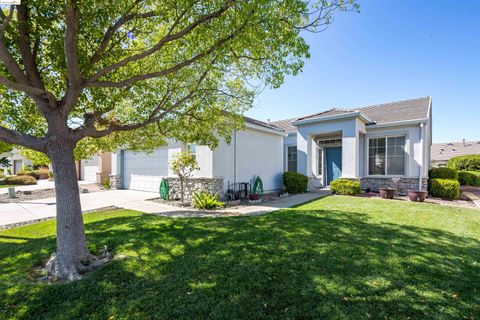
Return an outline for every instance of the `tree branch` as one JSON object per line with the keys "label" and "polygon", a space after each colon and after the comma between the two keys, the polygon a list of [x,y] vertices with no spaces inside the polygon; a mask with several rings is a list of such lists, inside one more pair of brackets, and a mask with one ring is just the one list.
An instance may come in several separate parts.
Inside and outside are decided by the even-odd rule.
{"label": "tree branch", "polygon": [[202,52],[187,60],[181,62],[170,68],[155,72],[146,74],[138,75],[125,80],[116,82],[110,81],[99,81],[87,82],[85,86],[100,87],[124,87],[129,86],[139,81],[154,78],[161,77],[180,70],[211,54],[225,43],[236,36],[244,27],[246,24],[245,22],[241,27],[227,37],[221,39],[216,42],[207,50]]}
{"label": "tree branch", "polygon": [[94,74],[87,82],[93,82],[112,71],[116,69],[124,66],[131,62],[137,61],[145,58],[160,50],[164,45],[172,41],[176,40],[185,36],[191,32],[199,26],[219,17],[232,6],[235,0],[227,0],[221,8],[211,13],[202,16],[192,23],[180,31],[173,34],[171,33],[181,20],[182,15],[179,16],[173,25],[170,29],[170,31],[151,48],[143,52],[126,58],[118,62],[108,66]]}
{"label": "tree branch", "polygon": [[64,40],[64,48],[68,78],[68,85],[67,92],[62,100],[61,107],[63,110],[64,114],[68,114],[74,106],[78,99],[79,94],[80,94],[82,78],[79,66],[78,56],[77,39],[79,24],[79,11],[76,0],[66,0],[66,16],[65,20],[66,28]]}
{"label": "tree branch", "polygon": [[46,142],[44,138],[40,138],[33,136],[19,133],[13,130],[8,129],[0,125],[0,140],[6,142],[10,144],[18,145],[38,151],[45,152]]}

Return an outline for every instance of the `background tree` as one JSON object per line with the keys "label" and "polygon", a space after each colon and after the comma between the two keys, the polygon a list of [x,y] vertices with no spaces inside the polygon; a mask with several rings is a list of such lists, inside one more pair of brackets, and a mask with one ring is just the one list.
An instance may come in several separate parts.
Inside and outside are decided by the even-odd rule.
{"label": "background tree", "polygon": [[219,136],[229,136],[232,129],[242,126],[241,114],[249,108],[258,89],[265,85],[278,88],[286,75],[300,72],[305,58],[309,57],[308,46],[302,37],[301,31],[322,31],[331,21],[335,10],[358,9],[353,0],[318,0],[314,2],[298,0],[271,1],[199,0],[113,0],[109,1],[87,0],[21,0],[23,4],[0,9],[0,140],[47,154],[53,167],[57,201],[57,251],[51,262],[51,277],[77,279],[95,257],[88,250],[84,228],[74,162],[74,149],[81,143],[87,149],[101,148],[106,151],[120,146],[136,149],[152,149],[164,143],[167,138],[215,146]]}
{"label": "background tree", "polygon": [[181,202],[184,203],[184,188],[186,180],[193,175],[194,171],[199,169],[195,156],[189,151],[180,152],[175,155],[171,163],[171,168],[174,174],[178,176],[180,180],[181,190]]}
{"label": "background tree", "polygon": [[[2,141],[0,141],[0,155],[7,152],[11,152],[13,148],[11,145]],[[8,157],[4,156],[0,156],[0,170],[1,170],[2,167],[8,167],[11,165],[9,160]],[[3,170],[1,171],[0,172],[0,174],[3,174]]]}

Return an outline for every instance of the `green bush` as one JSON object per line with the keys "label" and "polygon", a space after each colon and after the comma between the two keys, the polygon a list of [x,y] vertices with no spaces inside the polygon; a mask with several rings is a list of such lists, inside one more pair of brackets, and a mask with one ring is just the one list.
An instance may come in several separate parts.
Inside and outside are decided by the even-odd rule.
{"label": "green bush", "polygon": [[19,176],[14,176],[8,177],[5,179],[5,183],[7,184],[16,185],[33,185],[37,184],[37,180],[33,177],[28,175],[23,175]]}
{"label": "green bush", "polygon": [[463,156],[460,156],[449,159],[447,163],[447,167],[450,168],[458,170],[469,171],[480,171],[480,155],[467,155]]}
{"label": "green bush", "polygon": [[361,193],[361,185],[359,181],[355,181],[346,179],[339,179],[332,181],[330,184],[331,190],[337,194],[344,195],[357,195]]}
{"label": "green bush", "polygon": [[283,175],[283,183],[288,193],[293,194],[303,193],[307,191],[308,181],[308,180],[307,176],[293,172],[284,172]]}
{"label": "green bush", "polygon": [[458,177],[457,170],[455,169],[443,167],[438,167],[440,168],[432,168],[429,172],[429,177],[432,179],[452,179],[456,180]]}
{"label": "green bush", "polygon": [[480,171],[459,171],[458,174],[458,181],[459,181],[461,185],[478,186],[480,186]]}
{"label": "green bush", "polygon": [[446,199],[458,199],[460,195],[460,184],[457,180],[451,179],[430,179],[430,187],[429,192],[431,196]]}
{"label": "green bush", "polygon": [[192,200],[194,207],[195,207],[199,209],[209,209],[220,208],[224,206],[224,203],[218,200],[218,193],[214,194],[212,194],[205,192],[195,192],[193,196],[193,202]]}
{"label": "green bush", "polygon": [[6,176],[5,175],[2,169],[0,169],[0,179],[2,179]]}

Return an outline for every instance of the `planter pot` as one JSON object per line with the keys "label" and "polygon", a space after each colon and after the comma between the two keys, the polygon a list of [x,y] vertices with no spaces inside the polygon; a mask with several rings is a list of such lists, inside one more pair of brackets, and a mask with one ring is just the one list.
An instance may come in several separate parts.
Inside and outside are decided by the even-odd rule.
{"label": "planter pot", "polygon": [[409,190],[408,193],[408,197],[409,201],[418,202],[424,202],[426,198],[427,194],[427,191],[411,190]]}
{"label": "planter pot", "polygon": [[260,199],[256,200],[249,200],[249,204],[258,204],[262,202],[262,200]]}
{"label": "planter pot", "polygon": [[395,195],[396,189],[394,188],[381,188],[379,189],[380,193],[380,197],[386,199],[393,199]]}
{"label": "planter pot", "polygon": [[48,172],[40,172],[39,175],[39,180],[48,179],[49,177]]}

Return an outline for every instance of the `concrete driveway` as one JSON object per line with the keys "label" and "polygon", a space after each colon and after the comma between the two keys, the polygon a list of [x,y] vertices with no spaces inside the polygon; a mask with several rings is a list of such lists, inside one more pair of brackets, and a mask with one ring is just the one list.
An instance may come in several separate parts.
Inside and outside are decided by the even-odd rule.
{"label": "concrete driveway", "polygon": [[[14,224],[56,216],[56,202],[55,198],[26,201],[15,203],[0,204],[0,226]],[[82,194],[80,196],[83,211],[89,211],[113,206],[120,207],[130,207],[135,204],[142,203],[146,200],[158,197],[157,193],[128,190],[112,190],[105,192],[98,192]]]}

